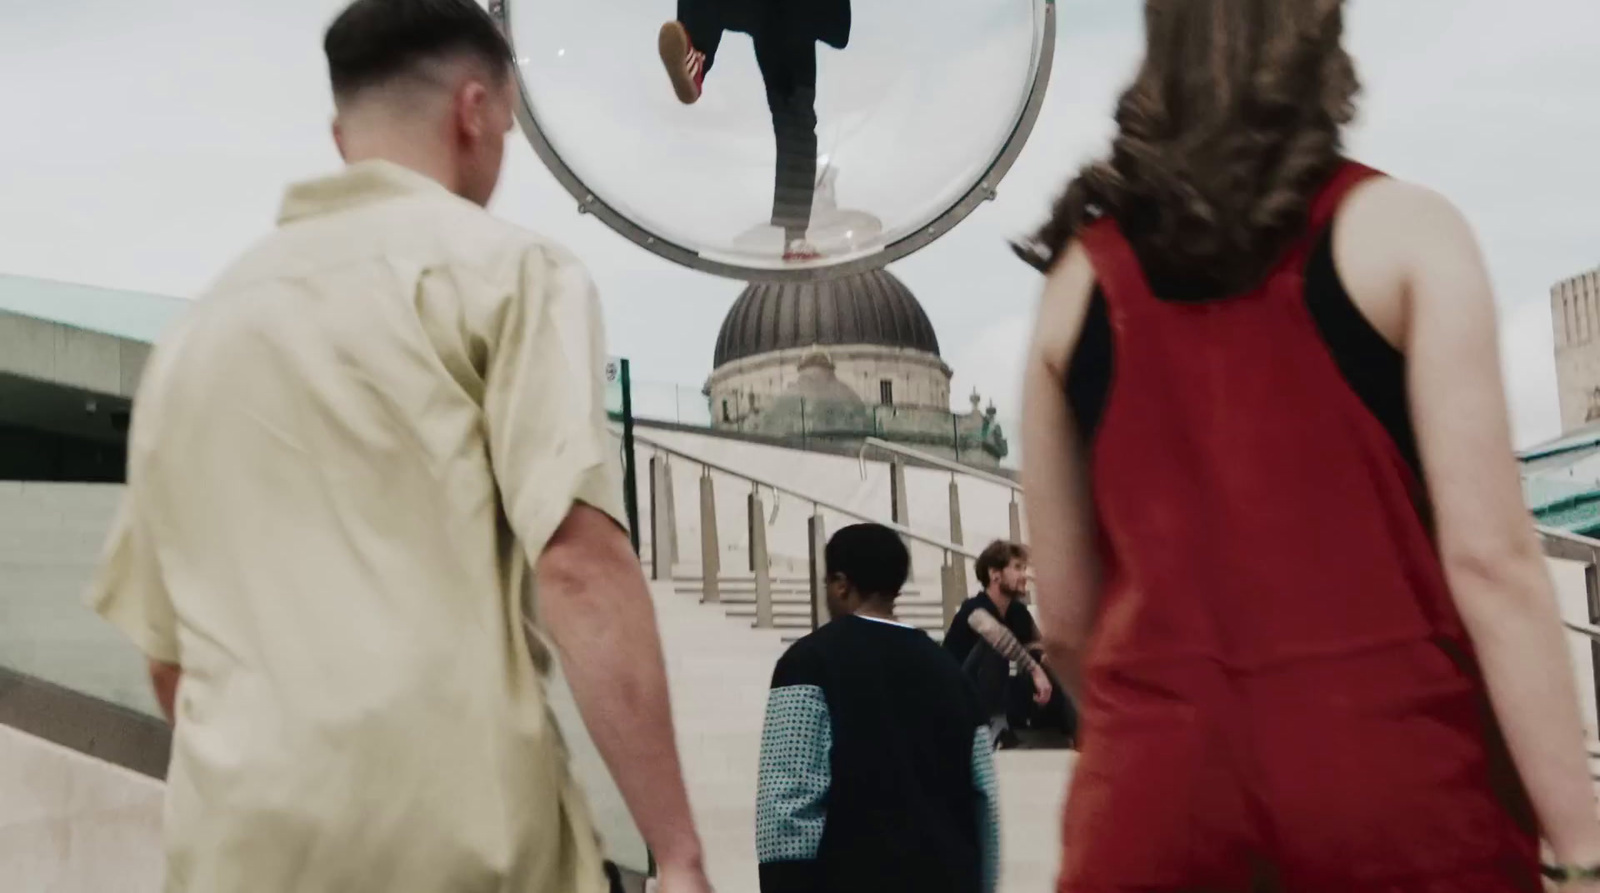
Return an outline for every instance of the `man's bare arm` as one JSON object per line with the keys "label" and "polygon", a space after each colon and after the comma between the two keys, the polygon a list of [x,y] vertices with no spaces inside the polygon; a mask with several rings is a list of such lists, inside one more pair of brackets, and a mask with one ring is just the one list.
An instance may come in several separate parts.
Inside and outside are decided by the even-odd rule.
{"label": "man's bare arm", "polygon": [[1012,632],[985,610],[976,610],[969,615],[968,625],[1002,656],[1016,664],[1025,672],[1034,673],[1042,669],[1029,650],[1016,637]]}
{"label": "man's bare arm", "polygon": [[1003,656],[1031,675],[1035,688],[1035,702],[1042,707],[1049,702],[1053,694],[1053,687],[1042,665],[1011,631],[986,610],[978,610],[969,615],[969,626]]}
{"label": "man's bare arm", "polygon": [[582,717],[647,843],[661,866],[664,883],[671,874],[699,874],[704,858],[691,813],[675,739],[662,650],[649,591],[626,534],[604,513],[581,503],[575,504],[538,559],[539,613],[542,625],[561,654],[563,669]]}

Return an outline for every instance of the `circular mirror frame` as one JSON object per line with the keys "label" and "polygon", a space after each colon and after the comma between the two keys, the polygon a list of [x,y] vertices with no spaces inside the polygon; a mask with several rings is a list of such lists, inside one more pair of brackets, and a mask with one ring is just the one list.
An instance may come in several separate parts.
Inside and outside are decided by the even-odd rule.
{"label": "circular mirror frame", "polygon": [[[1038,65],[1022,112],[1006,141],[973,187],[929,224],[862,257],[836,264],[811,265],[787,269],[745,266],[704,257],[696,251],[649,232],[600,199],[565,162],[541,129],[519,66],[516,74],[519,97],[518,120],[536,153],[557,180],[578,202],[579,214],[592,214],[611,229],[652,253],[687,268],[746,282],[803,282],[840,278],[883,267],[923,248],[951,230],[981,204],[994,198],[999,184],[1020,154],[1038,118],[1051,74],[1056,38],[1056,0],[1035,0],[1044,6]],[[511,26],[511,0],[489,0],[489,10],[515,52],[515,40]]]}

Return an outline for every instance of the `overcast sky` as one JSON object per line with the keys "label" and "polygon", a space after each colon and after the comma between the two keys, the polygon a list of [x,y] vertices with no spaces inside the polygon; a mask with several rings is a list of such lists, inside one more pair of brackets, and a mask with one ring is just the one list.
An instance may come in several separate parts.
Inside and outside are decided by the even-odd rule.
{"label": "overcast sky", "polygon": [[[0,271],[185,296],[197,294],[228,260],[270,227],[284,183],[335,167],[320,37],[339,0],[57,0],[0,2]],[[1351,148],[1366,162],[1449,194],[1473,220],[1486,249],[1503,311],[1506,373],[1520,444],[1552,436],[1558,429],[1548,301],[1551,283],[1600,264],[1600,53],[1600,3],[1590,0],[1350,0],[1350,41],[1368,90]],[[1014,416],[1018,362],[1039,286],[1038,277],[1008,254],[1003,240],[1033,225],[1074,166],[1106,145],[1110,111],[1140,52],[1140,4],[1134,0],[1062,0],[1055,74],[1035,135],[999,193],[955,232],[894,267],[925,305],[956,375],[953,395],[960,406],[973,386]],[[602,289],[613,353],[632,357],[639,380],[681,383],[692,396],[707,376],[718,325],[741,285],[673,267],[584,217],[519,137],[493,210],[565,243],[587,261]],[[913,129],[938,121],[931,97],[950,92],[952,116],[971,113],[975,85],[1013,83],[1014,61],[991,56],[1008,45],[983,25],[1015,20],[1004,8],[1028,0],[970,0],[970,21],[959,0],[935,0],[943,15],[928,15],[931,0],[879,0],[861,11],[851,49],[823,59],[823,106],[874,126],[863,110],[903,115]],[[604,47],[577,40],[569,50],[600,61],[614,54],[641,62],[617,67],[646,72],[654,62],[654,30],[673,10],[668,0],[583,0],[582,7],[613,13]],[[749,89],[748,42],[732,36],[728,67],[715,72],[749,121],[764,122],[759,94]],[[698,125],[714,138],[728,132],[673,109],[638,122],[669,131],[637,140],[691,146]],[[601,107],[625,107],[620,79],[584,85]],[[930,68],[929,59],[945,59],[942,86],[901,75]],[[519,15],[537,15],[536,0],[511,0]],[[663,179],[675,174],[642,163],[634,168]],[[848,205],[850,169],[843,171],[839,199]],[[870,150],[860,149],[855,170],[872,165]],[[916,111],[885,101],[903,95]]]}

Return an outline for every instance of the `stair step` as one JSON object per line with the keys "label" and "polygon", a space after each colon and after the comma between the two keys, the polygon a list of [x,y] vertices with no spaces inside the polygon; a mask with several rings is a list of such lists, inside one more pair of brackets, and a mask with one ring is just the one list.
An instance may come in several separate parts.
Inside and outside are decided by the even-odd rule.
{"label": "stair step", "polygon": [[[780,641],[785,645],[791,645],[803,638],[806,633],[794,633],[780,635]],[[930,636],[931,639],[937,643],[942,642],[943,636],[942,631],[919,627]]]}
{"label": "stair step", "polygon": [[[942,601],[931,597],[902,597],[896,601],[897,608],[942,608]],[[756,601],[755,595],[748,593],[729,593],[725,591],[720,593],[719,603],[727,605],[754,605]],[[771,600],[775,604],[810,604],[809,594],[792,594],[774,593]],[[685,591],[681,594],[697,597],[701,594],[699,590]]]}
{"label": "stair step", "polygon": [[[755,583],[730,582],[725,579],[717,579],[717,591],[728,592],[755,592]],[[901,593],[901,599],[911,599],[920,595],[933,595],[936,591],[918,586],[907,586]],[[769,588],[774,592],[811,592],[811,586],[789,586],[789,584],[775,583]],[[699,592],[704,586],[698,581],[691,583],[678,582],[671,585],[679,592]]]}
{"label": "stair step", "polygon": [[[739,601],[754,602],[757,593],[752,589],[719,586],[718,591],[722,601]],[[937,603],[941,601],[935,593],[927,592],[907,591],[897,599],[897,604]],[[770,594],[775,601],[790,600],[806,601],[810,599],[810,590],[773,589]],[[693,587],[678,587],[674,589],[678,594],[698,596],[704,592],[700,586]]]}
{"label": "stair step", "polygon": [[[941,605],[897,605],[897,614],[906,620],[943,622],[943,611]],[[774,616],[810,616],[810,605],[806,603],[774,603],[773,608]],[[756,613],[756,605],[724,604],[723,606],[729,617],[754,617]]]}

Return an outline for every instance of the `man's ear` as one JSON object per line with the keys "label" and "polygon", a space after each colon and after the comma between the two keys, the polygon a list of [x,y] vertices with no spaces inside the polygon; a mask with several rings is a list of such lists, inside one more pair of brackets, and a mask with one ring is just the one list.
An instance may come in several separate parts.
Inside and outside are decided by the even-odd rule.
{"label": "man's ear", "polygon": [[457,131],[471,142],[478,142],[486,136],[489,125],[487,112],[490,96],[488,88],[482,81],[475,78],[468,78],[457,91],[454,106]]}

